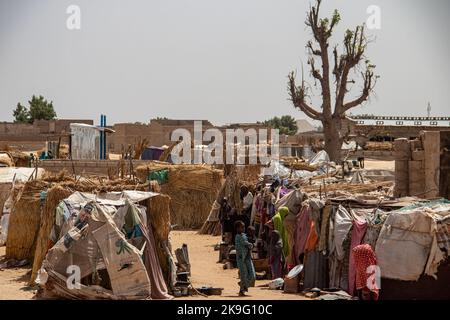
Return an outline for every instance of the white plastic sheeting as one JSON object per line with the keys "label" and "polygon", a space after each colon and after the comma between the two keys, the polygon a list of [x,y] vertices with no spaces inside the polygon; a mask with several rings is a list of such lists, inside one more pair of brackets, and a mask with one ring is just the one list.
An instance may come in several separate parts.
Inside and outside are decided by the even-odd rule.
{"label": "white plastic sheeting", "polygon": [[108,206],[120,206],[125,205],[126,199],[134,203],[140,202],[155,196],[159,193],[149,192],[126,190],[121,192],[110,192],[106,194],[98,195],[92,194],[90,193],[76,192],[69,196],[66,200],[72,203],[76,203],[82,206],[92,201],[96,201],[100,204]]}
{"label": "white plastic sheeting", "polygon": [[272,176],[282,178],[287,178],[290,176],[291,170],[283,165],[278,161],[271,161],[269,168],[263,168],[263,175],[270,176]]}
{"label": "white plastic sheeting", "polygon": [[[24,182],[28,181],[31,175],[35,173],[34,168],[16,167],[3,167],[1,168],[0,169],[0,183]],[[38,168],[37,179],[41,178],[45,170],[41,168]]]}
{"label": "white plastic sheeting", "polygon": [[344,142],[343,143],[341,149],[344,150],[359,150],[363,149],[359,146],[357,146],[356,141],[349,141],[348,143]]}
{"label": "white plastic sheeting", "polygon": [[333,170],[334,163],[329,161],[330,159],[326,151],[322,150],[316,154],[310,159],[308,163],[313,166],[317,166],[319,168],[315,171],[299,170],[292,171],[278,161],[273,160],[268,168],[263,168],[262,171],[263,175],[275,177],[283,179],[291,177],[301,179],[307,179],[319,175],[326,173]]}
{"label": "white plastic sheeting", "polygon": [[1,217],[0,222],[0,246],[2,246],[6,244],[7,235],[9,222],[9,218],[10,214],[5,214]]}
{"label": "white plastic sheeting", "polygon": [[328,153],[324,150],[320,150],[309,162],[309,164],[313,166],[316,165],[321,165],[326,164],[330,162],[330,159]]}

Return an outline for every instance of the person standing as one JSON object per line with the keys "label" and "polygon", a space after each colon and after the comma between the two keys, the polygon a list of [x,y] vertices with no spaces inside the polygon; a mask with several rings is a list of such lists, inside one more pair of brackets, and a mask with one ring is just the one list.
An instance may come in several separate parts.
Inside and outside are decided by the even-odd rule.
{"label": "person standing", "polygon": [[282,240],[283,249],[283,253],[284,257],[288,257],[290,252],[290,250],[288,242],[288,236],[286,230],[284,226],[284,220],[289,213],[289,209],[286,207],[280,207],[277,212],[275,216],[272,219],[273,225],[273,229],[278,231],[280,236]]}
{"label": "person standing", "polygon": [[223,197],[220,204],[219,215],[219,221],[221,225],[221,233],[223,237],[226,231],[232,233],[233,231],[233,225],[230,226],[231,218],[230,219],[230,214],[232,210],[231,206],[229,205],[227,197]]}
{"label": "person standing", "polygon": [[251,214],[253,202],[253,196],[248,187],[244,185],[243,185],[240,190],[240,197],[242,201],[242,214],[244,214],[248,220],[249,223],[250,221]]}
{"label": "person standing", "polygon": [[284,266],[283,257],[283,245],[282,240],[280,234],[277,230],[272,230],[270,239],[269,252],[269,261],[272,275],[272,279],[283,278],[283,264]]}
{"label": "person standing", "polygon": [[251,257],[251,252],[253,245],[249,242],[245,233],[245,224],[239,220],[235,222],[236,237],[235,238],[236,261],[239,269],[239,275],[240,279],[239,283],[239,296],[245,296],[245,292],[247,292],[249,287],[253,287],[255,283],[256,276],[254,266]]}

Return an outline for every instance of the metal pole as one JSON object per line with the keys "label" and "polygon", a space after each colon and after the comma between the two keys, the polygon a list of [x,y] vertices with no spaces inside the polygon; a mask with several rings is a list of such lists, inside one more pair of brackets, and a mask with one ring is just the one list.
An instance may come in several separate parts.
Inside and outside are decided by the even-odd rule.
{"label": "metal pole", "polygon": [[[99,158],[101,161],[102,157],[102,132],[100,129],[100,138],[99,145],[100,143],[99,148],[100,146],[99,154]],[[102,114],[100,117],[100,127],[102,126],[103,116]]]}
{"label": "metal pole", "polygon": [[[103,136],[104,142],[103,140],[104,156],[103,154],[105,161],[107,158],[107,152],[106,135],[106,131],[103,131]],[[106,128],[106,115],[104,115],[104,128]]]}
{"label": "metal pole", "polygon": [[[101,136],[102,140],[102,159],[104,159],[104,132],[102,129],[102,138]],[[102,115],[102,128],[104,128],[104,124],[105,118],[104,120],[104,115]]]}

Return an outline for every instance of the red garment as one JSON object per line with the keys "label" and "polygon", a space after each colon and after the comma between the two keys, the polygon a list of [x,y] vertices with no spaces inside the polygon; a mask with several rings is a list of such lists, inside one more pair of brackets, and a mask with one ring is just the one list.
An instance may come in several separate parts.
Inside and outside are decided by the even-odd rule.
{"label": "red garment", "polygon": [[314,251],[318,241],[318,235],[316,231],[315,224],[313,220],[311,220],[310,223],[310,228],[309,233],[305,246],[305,253],[310,251]]}
{"label": "red garment", "polygon": [[[374,275],[374,270],[367,270],[371,266],[377,266],[377,261],[376,256],[372,248],[369,244],[363,244],[355,247],[352,251],[353,256],[356,269],[356,287],[359,291],[360,289],[367,290],[373,292],[375,300],[378,300],[379,292],[379,288],[376,282],[376,276],[380,275]],[[367,283],[369,278],[369,284]]]}
{"label": "red garment", "polygon": [[358,220],[353,221],[353,229],[351,235],[351,241],[350,250],[348,276],[348,293],[354,296],[355,292],[355,281],[356,275],[354,259],[352,251],[353,248],[361,244],[363,240],[367,227],[367,223]]}

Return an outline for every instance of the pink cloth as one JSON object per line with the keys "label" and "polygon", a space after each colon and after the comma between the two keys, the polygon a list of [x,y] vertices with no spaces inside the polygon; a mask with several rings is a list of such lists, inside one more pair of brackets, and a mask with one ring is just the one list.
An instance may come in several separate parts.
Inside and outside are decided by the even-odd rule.
{"label": "pink cloth", "polygon": [[365,233],[367,229],[367,222],[357,221],[359,220],[353,220],[353,228],[351,236],[350,256],[349,259],[349,281],[348,294],[354,295],[356,287],[355,280],[356,282],[356,269],[354,256],[353,252],[353,248],[354,248],[362,243]]}
{"label": "pink cloth", "polygon": [[295,260],[296,264],[300,264],[299,258],[300,254],[304,253],[305,249],[305,245],[309,234],[310,228],[310,220],[309,218],[310,214],[310,210],[309,206],[303,206],[300,210],[300,212],[297,217],[297,226],[295,232],[295,243],[294,247],[295,255]]}

